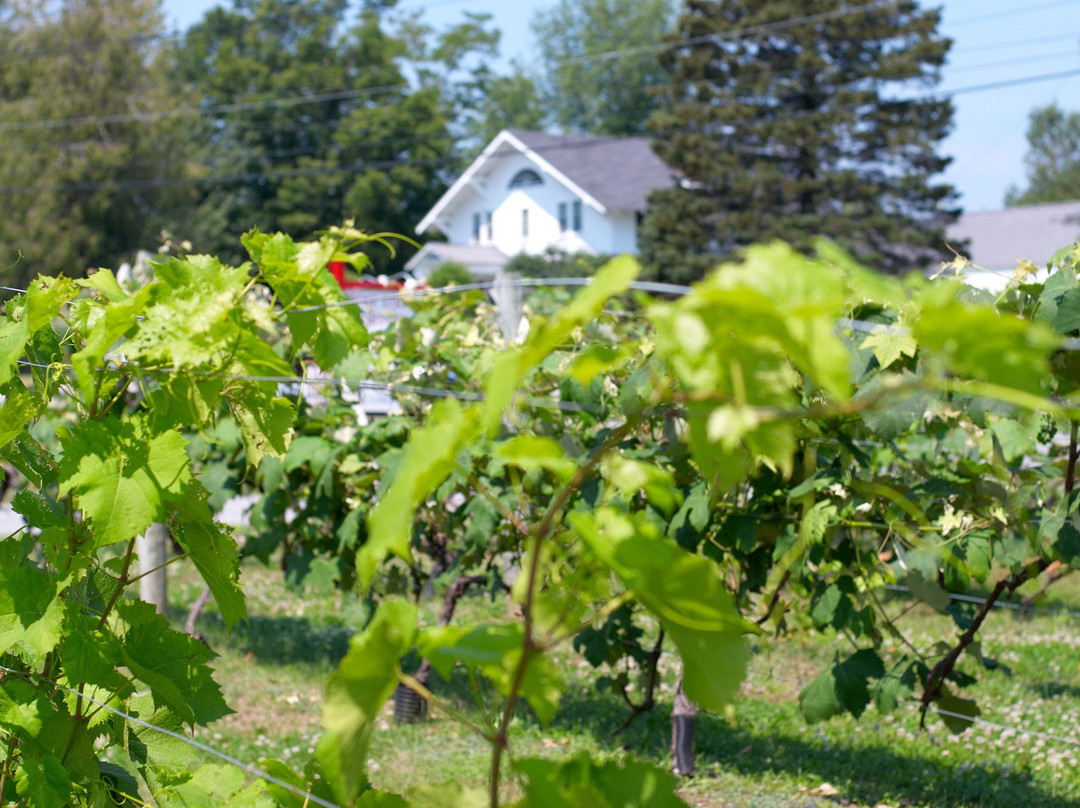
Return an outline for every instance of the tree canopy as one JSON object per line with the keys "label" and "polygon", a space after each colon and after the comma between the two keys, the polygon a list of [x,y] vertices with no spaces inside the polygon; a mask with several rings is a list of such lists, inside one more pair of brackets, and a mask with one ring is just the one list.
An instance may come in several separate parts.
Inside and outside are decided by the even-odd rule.
{"label": "tree canopy", "polygon": [[200,161],[209,181],[201,190],[188,236],[198,250],[231,253],[237,235],[251,227],[308,235],[326,223],[356,216],[373,229],[405,233],[441,192],[453,141],[448,128],[447,109],[435,87],[411,87],[398,61],[406,55],[403,41],[386,31],[376,10],[365,8],[354,23],[347,22],[348,4],[343,0],[235,0],[230,9],[214,8],[186,34],[178,59],[178,77],[199,96],[203,106],[219,111],[206,121],[206,137]]}
{"label": "tree canopy", "polygon": [[1007,191],[1005,201],[1007,206],[1066,201],[1080,198],[1080,112],[1065,112],[1056,103],[1035,109],[1030,114],[1027,136],[1029,147],[1025,160],[1028,182],[1027,188],[1022,191],[1014,186]]}
{"label": "tree canopy", "polygon": [[6,213],[0,219],[0,266],[10,267],[3,277],[4,285],[24,287],[37,273],[80,272],[88,267],[108,263],[143,245],[160,225],[159,211],[173,199],[174,189],[161,179],[173,170],[169,156],[179,134],[179,119],[149,114],[153,111],[183,107],[185,99],[167,94],[160,42],[161,19],[152,0],[70,0],[57,4],[31,1],[6,4],[0,27],[0,193]]}
{"label": "tree canopy", "polygon": [[572,132],[615,135],[640,134],[653,106],[652,93],[669,79],[657,58],[657,47],[662,37],[670,32],[674,19],[673,0],[561,0],[551,10],[537,14],[531,25],[544,62],[543,90],[545,103],[559,127]]}
{"label": "tree canopy", "polygon": [[[937,34],[940,10],[922,10],[910,0],[871,11],[832,0],[811,5],[785,0],[751,4],[727,0],[688,0],[671,43],[659,56],[671,79],[660,87],[649,129],[655,133],[658,153],[685,178],[682,187],[656,194],[642,232],[643,257],[654,273],[676,279],[701,270],[672,260],[679,254],[697,254],[705,265],[753,243],[782,237],[804,251],[815,234],[827,233],[866,263],[891,272],[914,268],[942,239],[944,226],[956,216],[953,188],[934,180],[949,162],[936,151],[952,124],[952,103],[921,93],[935,85],[951,41]],[[681,226],[687,211],[693,211],[696,227]]]}

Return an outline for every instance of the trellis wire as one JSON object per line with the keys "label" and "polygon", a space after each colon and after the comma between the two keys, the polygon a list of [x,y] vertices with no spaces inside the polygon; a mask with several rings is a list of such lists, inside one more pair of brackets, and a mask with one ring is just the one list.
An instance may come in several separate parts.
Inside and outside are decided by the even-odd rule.
{"label": "trellis wire", "polygon": [[[103,702],[40,674],[30,673],[35,677],[48,684],[52,685],[95,705],[125,720],[176,739],[242,770],[251,775],[257,777],[287,790],[295,795],[324,808],[341,808],[341,806],[318,797],[305,790],[299,788],[215,748],[182,734],[157,725],[126,713]],[[27,674],[0,665],[0,671],[22,677]]]}
{"label": "trellis wire", "polygon": [[[997,600],[992,604],[992,608],[1007,608],[1024,612],[1039,612],[1051,614],[1062,614],[1074,618],[1080,618],[1080,611],[1063,608],[1040,607],[1028,604]],[[987,599],[981,597],[945,591],[951,600],[966,602],[982,605],[986,603]],[[910,587],[897,584],[885,584],[884,589],[891,591],[911,593]]]}
{"label": "trellis wire", "polygon": [[[1073,746],[1080,746],[1080,740],[1052,734],[1037,730],[1004,724],[975,716],[971,716],[943,709],[931,705],[926,709],[930,712],[944,716],[958,718],[971,723],[983,725],[1002,731],[1010,731],[1020,735],[1026,735]],[[789,682],[805,688],[811,682],[795,677],[781,675],[769,670],[764,674],[768,679]],[[911,709],[921,709],[920,704],[910,703]],[[753,675],[763,675],[760,671]]]}

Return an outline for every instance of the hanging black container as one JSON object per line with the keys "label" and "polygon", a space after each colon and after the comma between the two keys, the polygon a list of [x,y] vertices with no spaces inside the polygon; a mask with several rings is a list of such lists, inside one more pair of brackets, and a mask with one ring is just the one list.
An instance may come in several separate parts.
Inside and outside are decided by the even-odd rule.
{"label": "hanging black container", "polygon": [[694,735],[696,716],[690,715],[677,715],[672,717],[674,766],[675,773],[684,776],[691,776],[695,775]]}
{"label": "hanging black container", "polygon": [[427,709],[427,702],[420,695],[403,683],[399,683],[395,689],[393,696],[394,704],[393,712],[395,723],[412,723],[425,717]]}

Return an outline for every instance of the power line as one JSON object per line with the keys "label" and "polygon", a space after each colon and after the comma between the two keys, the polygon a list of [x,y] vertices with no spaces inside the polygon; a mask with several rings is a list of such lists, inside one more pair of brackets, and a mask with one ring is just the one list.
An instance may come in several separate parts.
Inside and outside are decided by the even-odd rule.
{"label": "power line", "polygon": [[256,767],[195,739],[129,714],[91,696],[34,672],[22,672],[0,665],[0,671],[20,677],[30,675],[45,683],[65,691],[73,695],[129,722],[178,740],[200,751],[211,755],[253,776],[285,789],[308,802],[327,808],[339,808],[341,807],[271,775]]}
{"label": "power line", "polygon": [[[142,189],[191,185],[224,184],[304,177],[364,170],[383,170],[399,167],[428,165],[435,166],[454,163],[459,158],[452,156],[432,158],[412,158],[314,168],[200,177],[181,177],[134,180],[93,181],[42,185],[18,185],[0,186],[0,194],[40,193],[53,191],[86,192],[104,189]],[[1003,81],[968,86],[897,100],[903,103],[942,100],[963,94],[969,94],[1037,83],[1080,75],[1080,68],[1071,70],[1032,75]],[[725,121],[727,125],[752,123],[758,120],[786,121],[804,117],[833,115],[835,109],[823,110],[809,110]],[[536,152],[593,146],[605,138],[589,137],[578,142],[562,143],[532,148]],[[677,133],[699,131],[692,126],[650,134],[653,138]],[[848,107],[848,111],[856,111],[858,107]],[[750,153],[759,153],[751,148]]]}
{"label": "power line", "polygon": [[1024,5],[1020,8],[996,12],[991,12],[958,19],[951,22],[945,23],[946,27],[961,26],[997,19],[1001,19],[1018,16],[1028,16],[1033,13],[1045,10],[1076,5],[1080,0],[1053,0],[1035,5]]}
{"label": "power line", "polygon": [[204,107],[187,107],[164,110],[91,116],[0,122],[0,131],[21,131],[33,129],[53,129],[77,126],[130,122],[144,122],[181,117],[203,117],[242,111],[276,108],[354,99],[385,94],[409,88],[408,83],[396,83],[376,87],[328,92],[317,94],[307,94],[254,101],[235,102]]}
{"label": "power line", "polygon": [[[197,107],[91,116],[0,122],[0,131],[17,131],[29,129],[51,129],[71,126],[129,122],[145,122],[169,118],[197,116],[203,117],[234,112],[283,107],[350,99],[408,89],[409,83],[396,83],[378,87],[291,96],[280,98]],[[797,17],[685,39],[617,49],[555,61],[550,67],[555,68],[638,53],[669,49],[716,40],[735,40],[855,15],[897,5],[896,2],[881,3],[873,2],[850,8]]]}

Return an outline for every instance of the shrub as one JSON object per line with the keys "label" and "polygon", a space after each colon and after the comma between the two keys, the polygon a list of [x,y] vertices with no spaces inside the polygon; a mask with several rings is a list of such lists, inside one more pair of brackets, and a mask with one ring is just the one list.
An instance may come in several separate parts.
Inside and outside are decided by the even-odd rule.
{"label": "shrub", "polygon": [[426,280],[430,287],[443,287],[453,285],[461,285],[473,283],[475,279],[472,274],[462,262],[447,261],[436,267]]}

